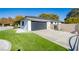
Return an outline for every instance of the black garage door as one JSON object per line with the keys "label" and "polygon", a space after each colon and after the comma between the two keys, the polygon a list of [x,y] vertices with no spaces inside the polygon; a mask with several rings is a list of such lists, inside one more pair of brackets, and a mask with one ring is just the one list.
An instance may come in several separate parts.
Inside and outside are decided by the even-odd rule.
{"label": "black garage door", "polygon": [[34,30],[38,30],[45,29],[47,28],[46,22],[44,22],[32,21],[31,27],[33,27],[30,29]]}

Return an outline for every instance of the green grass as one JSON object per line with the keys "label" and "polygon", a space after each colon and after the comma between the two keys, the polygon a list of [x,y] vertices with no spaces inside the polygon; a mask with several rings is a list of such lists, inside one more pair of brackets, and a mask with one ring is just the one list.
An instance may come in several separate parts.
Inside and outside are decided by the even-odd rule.
{"label": "green grass", "polygon": [[45,39],[33,33],[28,33],[30,32],[24,33],[15,33],[15,30],[6,30],[4,31],[0,31],[0,39],[4,39],[10,41],[12,44],[12,49],[10,50],[14,51],[18,51],[16,50],[20,49],[24,51],[64,51],[68,50],[60,46]]}

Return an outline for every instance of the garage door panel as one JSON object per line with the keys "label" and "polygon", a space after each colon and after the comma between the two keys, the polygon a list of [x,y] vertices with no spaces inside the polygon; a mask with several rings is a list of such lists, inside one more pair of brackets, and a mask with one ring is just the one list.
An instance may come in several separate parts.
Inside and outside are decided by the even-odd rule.
{"label": "garage door panel", "polygon": [[32,28],[32,30],[37,30],[46,29],[46,22],[32,22],[31,26]]}

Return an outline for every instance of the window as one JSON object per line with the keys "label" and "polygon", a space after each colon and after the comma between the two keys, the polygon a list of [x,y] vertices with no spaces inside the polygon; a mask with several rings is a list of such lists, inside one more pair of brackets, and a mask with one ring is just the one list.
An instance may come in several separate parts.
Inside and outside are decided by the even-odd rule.
{"label": "window", "polygon": [[24,21],[22,21],[22,26],[24,26]]}

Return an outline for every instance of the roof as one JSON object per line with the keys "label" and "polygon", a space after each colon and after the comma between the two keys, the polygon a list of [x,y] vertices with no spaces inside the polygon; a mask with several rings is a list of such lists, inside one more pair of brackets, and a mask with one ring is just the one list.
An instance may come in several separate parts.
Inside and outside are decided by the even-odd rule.
{"label": "roof", "polygon": [[55,22],[60,22],[58,21],[57,21],[49,19],[44,19],[40,17],[30,16],[25,16],[25,19],[35,21],[46,21],[44,22],[48,21]]}
{"label": "roof", "polygon": [[31,16],[25,16],[25,18],[29,17],[27,18],[32,18],[43,19],[41,17]]}

